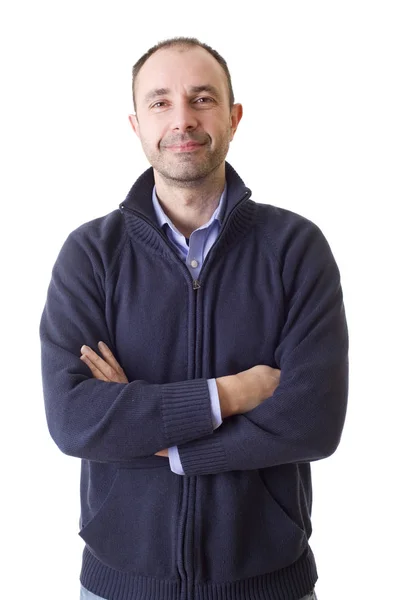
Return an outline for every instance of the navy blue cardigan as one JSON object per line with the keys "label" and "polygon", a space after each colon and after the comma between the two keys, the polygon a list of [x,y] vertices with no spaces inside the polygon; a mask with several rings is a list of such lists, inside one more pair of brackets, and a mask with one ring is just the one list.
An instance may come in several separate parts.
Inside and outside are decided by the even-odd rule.
{"label": "navy blue cardigan", "polygon": [[[318,576],[310,544],[312,495],[310,462],[330,456],[338,446],[345,418],[348,386],[348,337],[338,268],[325,238],[316,225],[293,212],[250,200],[251,193],[232,167],[226,162],[227,203],[221,231],[195,282],[164,232],[158,227],[151,199],[154,176],[151,167],[141,175],[117,210],[76,228],[65,241],[55,263],[40,324],[43,387],[47,420],[51,436],[64,453],[81,458],[81,505],[80,534],[85,542],[81,575],[83,586],[109,600],[295,600],[310,592]],[[213,432],[207,378],[233,374],[261,363],[281,369],[281,381],[273,396],[251,411],[228,418]],[[128,385],[96,380],[79,356],[82,343],[96,349],[98,340],[107,342],[127,375]],[[168,458],[155,456],[155,452],[177,444],[185,473],[182,477],[170,471]]]}

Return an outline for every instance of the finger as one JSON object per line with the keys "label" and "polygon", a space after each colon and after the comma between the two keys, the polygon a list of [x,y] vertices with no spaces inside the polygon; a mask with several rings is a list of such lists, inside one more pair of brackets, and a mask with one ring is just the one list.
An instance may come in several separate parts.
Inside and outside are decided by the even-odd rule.
{"label": "finger", "polygon": [[166,457],[169,457],[168,449],[165,449],[155,453],[155,455]]}
{"label": "finger", "polygon": [[109,348],[103,341],[99,341],[98,345],[99,349],[103,356],[106,362],[116,371],[121,374],[123,373],[123,369],[122,368],[115,358],[113,354]]}
{"label": "finger", "polygon": [[80,358],[89,368],[95,378],[101,380],[106,381],[110,381],[96,366],[88,357],[87,355],[82,355]]}
{"label": "finger", "polygon": [[102,372],[105,377],[109,380],[113,380],[116,375],[114,369],[102,358],[88,346],[83,345],[81,349],[82,355],[87,356],[92,363],[96,366],[98,370]]}

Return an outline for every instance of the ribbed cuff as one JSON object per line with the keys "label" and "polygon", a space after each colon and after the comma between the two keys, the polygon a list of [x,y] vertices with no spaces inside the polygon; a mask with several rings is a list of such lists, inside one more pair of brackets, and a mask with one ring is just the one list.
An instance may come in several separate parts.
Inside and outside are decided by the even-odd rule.
{"label": "ribbed cuff", "polygon": [[212,432],[213,428],[209,391],[206,378],[203,378],[173,383],[163,384],[162,389],[161,411],[166,441],[166,447],[172,446],[198,439]]}
{"label": "ribbed cuff", "polygon": [[179,445],[178,450],[182,465],[185,475],[214,474],[230,470],[224,448],[221,443],[217,433],[213,434],[183,445]]}

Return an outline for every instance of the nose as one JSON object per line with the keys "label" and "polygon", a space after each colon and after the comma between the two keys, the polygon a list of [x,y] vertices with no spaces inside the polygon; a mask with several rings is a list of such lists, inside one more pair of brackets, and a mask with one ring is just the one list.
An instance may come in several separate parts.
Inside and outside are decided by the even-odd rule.
{"label": "nose", "polygon": [[198,124],[197,116],[194,109],[186,102],[182,102],[175,105],[172,115],[171,129],[176,132],[183,132],[189,130],[195,129]]}

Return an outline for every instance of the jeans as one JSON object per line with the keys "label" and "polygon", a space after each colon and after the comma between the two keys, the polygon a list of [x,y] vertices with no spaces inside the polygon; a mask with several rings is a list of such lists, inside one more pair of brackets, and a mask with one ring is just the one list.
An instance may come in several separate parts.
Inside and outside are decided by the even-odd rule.
{"label": "jeans", "polygon": [[[106,600],[94,594],[87,590],[82,586],[81,587],[80,600]],[[316,595],[315,592],[311,592],[311,593],[305,596],[301,599],[298,600],[318,600]]]}

